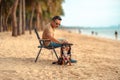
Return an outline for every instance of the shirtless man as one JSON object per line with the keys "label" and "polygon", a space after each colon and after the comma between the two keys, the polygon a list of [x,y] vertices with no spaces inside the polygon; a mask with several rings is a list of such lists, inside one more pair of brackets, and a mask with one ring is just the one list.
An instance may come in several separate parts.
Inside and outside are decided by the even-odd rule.
{"label": "shirtless man", "polygon": [[[48,39],[51,41],[44,42],[44,45],[47,46],[52,46],[56,48],[56,47],[60,47],[63,45],[61,44],[68,43],[66,40],[59,40],[55,38],[54,37],[54,33],[55,29],[59,27],[62,19],[61,18],[60,16],[54,16],[51,21],[51,22],[46,25],[42,35],[43,40],[44,39]],[[71,62],[74,63],[77,61],[72,59],[71,58]]]}
{"label": "shirtless man", "polygon": [[62,19],[58,16],[54,16],[56,17],[53,17],[51,22],[45,26],[45,28],[43,32],[42,37],[43,39],[47,39],[51,40],[44,43],[46,47],[47,46],[52,46],[57,47],[61,47],[63,43],[64,43],[68,42],[64,40],[58,40],[54,38],[54,33],[55,29],[59,27]]}

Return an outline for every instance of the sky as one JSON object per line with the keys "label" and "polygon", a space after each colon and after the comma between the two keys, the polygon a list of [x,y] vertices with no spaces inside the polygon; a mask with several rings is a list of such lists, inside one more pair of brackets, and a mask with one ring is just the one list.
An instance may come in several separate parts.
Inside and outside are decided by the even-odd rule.
{"label": "sky", "polygon": [[64,12],[64,14],[66,15],[62,16],[62,25],[67,26],[86,26],[95,27],[116,25],[120,24],[120,0],[65,0],[65,1],[62,5]]}

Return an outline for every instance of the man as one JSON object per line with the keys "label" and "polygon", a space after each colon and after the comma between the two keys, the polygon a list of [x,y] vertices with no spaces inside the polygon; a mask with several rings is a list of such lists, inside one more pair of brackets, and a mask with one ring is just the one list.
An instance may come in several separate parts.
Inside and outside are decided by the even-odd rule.
{"label": "man", "polygon": [[118,37],[118,33],[119,32],[115,31],[115,36],[116,40]]}
{"label": "man", "polygon": [[54,37],[54,33],[55,29],[59,27],[62,19],[61,18],[60,16],[54,16],[49,24],[47,24],[43,32],[42,37],[43,39],[47,39],[51,40],[43,43],[45,44],[43,45],[48,46],[61,47],[63,43],[67,43],[67,41],[65,40],[58,40],[55,38]]}

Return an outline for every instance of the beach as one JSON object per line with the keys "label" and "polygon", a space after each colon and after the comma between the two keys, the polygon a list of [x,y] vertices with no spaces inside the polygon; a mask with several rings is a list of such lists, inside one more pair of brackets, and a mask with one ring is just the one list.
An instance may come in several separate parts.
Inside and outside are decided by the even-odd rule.
{"label": "beach", "polygon": [[[52,64],[52,62],[57,60],[55,55],[52,51],[44,49],[42,51],[37,62],[35,63],[34,61],[39,50],[38,46],[39,44],[38,40],[33,30],[31,36],[27,30],[25,34],[17,37],[13,37],[11,36],[11,32],[6,32],[0,33],[0,80],[120,80],[120,42],[119,40],[115,40],[102,38],[80,34],[58,29],[58,30],[55,31],[55,37],[59,39],[59,38],[63,38],[68,40],[69,42],[73,43],[72,50],[72,59],[76,59],[78,63],[72,63],[72,66],[66,65],[62,65]],[[60,48],[56,49],[58,55],[60,55],[60,53],[59,49]],[[40,36],[43,32],[39,32]]]}
{"label": "beach", "polygon": [[[71,27],[65,29],[69,30],[67,31],[74,32],[86,35],[91,35],[89,36],[93,35],[92,36],[104,38],[116,40],[120,40],[120,30],[119,26],[117,27],[111,26],[113,27],[108,26],[110,27],[104,27],[100,26],[102,27],[90,27],[92,28],[88,27],[84,28],[76,27],[77,28]],[[117,32],[117,37],[115,36],[115,32]]]}

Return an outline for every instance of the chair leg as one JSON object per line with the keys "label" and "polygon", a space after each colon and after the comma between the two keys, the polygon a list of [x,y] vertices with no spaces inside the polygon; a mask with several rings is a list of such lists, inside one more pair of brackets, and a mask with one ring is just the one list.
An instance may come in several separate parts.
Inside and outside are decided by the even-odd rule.
{"label": "chair leg", "polygon": [[37,60],[41,52],[42,48],[40,48],[40,49],[35,60],[36,63],[37,61]]}
{"label": "chair leg", "polygon": [[57,58],[58,61],[58,56],[54,48],[53,50]]}

